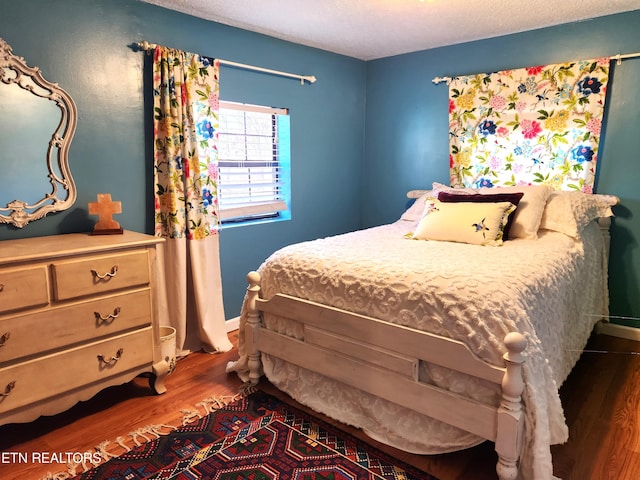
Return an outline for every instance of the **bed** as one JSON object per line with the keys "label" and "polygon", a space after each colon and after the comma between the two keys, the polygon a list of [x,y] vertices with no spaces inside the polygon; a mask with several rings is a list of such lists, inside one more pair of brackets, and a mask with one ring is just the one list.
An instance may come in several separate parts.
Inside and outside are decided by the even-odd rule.
{"label": "bed", "polygon": [[[619,201],[615,196],[553,191],[550,187],[530,186],[499,189],[499,195],[521,194],[512,202],[477,200],[478,195],[493,195],[497,190],[450,189],[435,183],[430,190],[409,192],[408,196],[417,200],[395,223],[283,247],[247,276],[249,284],[240,319],[239,359],[226,368],[255,385],[264,373],[271,383],[303,404],[345,423],[361,428],[372,438],[409,452],[432,455],[470,447],[487,440],[494,442],[498,456],[497,473],[500,480],[553,478],[550,445],[565,442],[568,435],[558,391],[578,359],[596,323],[608,315],[607,268],[611,207]],[[483,214],[503,203],[509,203],[500,214],[495,238],[489,212],[474,228],[491,237],[477,244],[458,231],[462,211],[477,207]],[[425,224],[434,208],[438,215],[454,212],[444,223]],[[509,238],[503,234],[508,223]]]}

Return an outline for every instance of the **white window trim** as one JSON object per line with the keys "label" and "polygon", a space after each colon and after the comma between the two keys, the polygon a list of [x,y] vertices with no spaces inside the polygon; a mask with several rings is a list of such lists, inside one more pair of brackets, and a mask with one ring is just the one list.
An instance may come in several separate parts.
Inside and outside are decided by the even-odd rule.
{"label": "white window trim", "polygon": [[273,114],[282,115],[288,115],[288,108],[279,108],[262,106],[258,105],[246,104],[235,102],[225,101],[219,100],[219,107],[221,108],[230,109],[244,111],[251,111],[261,113]]}
{"label": "white window trim", "polygon": [[246,217],[274,212],[287,211],[288,207],[284,201],[278,200],[277,201],[257,203],[247,206],[240,207],[220,208],[219,215],[220,220],[226,220],[238,217]]}

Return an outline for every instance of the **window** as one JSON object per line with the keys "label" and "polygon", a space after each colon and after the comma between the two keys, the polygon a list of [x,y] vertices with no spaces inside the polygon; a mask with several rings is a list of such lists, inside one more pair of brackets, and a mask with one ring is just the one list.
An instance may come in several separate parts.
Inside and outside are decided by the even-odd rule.
{"label": "window", "polygon": [[289,117],[287,109],[281,109],[229,102],[220,102],[219,117],[219,191],[220,217],[223,224],[266,219],[290,219],[289,205],[290,201],[290,156]]}

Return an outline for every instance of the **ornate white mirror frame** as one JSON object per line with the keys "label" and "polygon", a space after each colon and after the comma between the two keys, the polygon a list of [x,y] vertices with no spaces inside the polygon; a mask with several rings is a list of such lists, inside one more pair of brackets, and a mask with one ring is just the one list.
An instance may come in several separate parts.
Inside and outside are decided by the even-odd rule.
{"label": "ornate white mirror frame", "polygon": [[[48,139],[48,130],[44,135],[48,140],[45,158],[19,158],[23,150],[19,145],[12,150],[0,144],[0,174],[5,178],[0,185],[0,194],[14,182],[19,185],[39,185],[40,178],[23,178],[32,175],[32,171],[38,172],[38,168],[32,169],[31,165],[36,166],[42,161],[46,162],[45,180],[43,190],[48,190],[47,183],[51,186],[50,191],[23,192],[19,190],[20,197],[30,199],[24,200],[0,197],[0,223],[12,224],[20,229],[30,222],[44,217],[47,213],[66,210],[75,202],[77,194],[76,187],[69,168],[68,155],[70,144],[76,129],[77,119],[77,111],[75,103],[68,93],[57,85],[44,79],[38,67],[29,67],[23,58],[14,55],[10,46],[0,37],[0,88],[14,85],[38,97],[55,103],[60,111],[60,119],[57,127]],[[30,116],[25,107],[25,113],[18,109],[18,113],[34,124],[40,119],[37,115]],[[11,115],[4,112],[5,122],[13,128],[21,129],[12,123]],[[11,178],[11,165],[22,168],[15,178]],[[28,129],[23,135],[16,135],[28,141]],[[20,163],[31,162],[26,168]],[[12,90],[9,95],[21,92]],[[53,124],[58,119],[55,113]],[[7,202],[6,206],[2,206],[2,202]],[[28,151],[25,144],[24,152]]]}

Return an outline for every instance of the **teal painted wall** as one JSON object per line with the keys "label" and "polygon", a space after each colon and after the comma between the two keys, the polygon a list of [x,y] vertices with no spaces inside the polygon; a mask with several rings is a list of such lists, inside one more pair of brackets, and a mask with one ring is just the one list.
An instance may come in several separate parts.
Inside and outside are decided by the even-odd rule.
{"label": "teal painted wall", "polygon": [[[396,220],[406,205],[405,192],[410,189],[427,188],[435,181],[448,183],[448,91],[446,84],[435,85],[431,81],[434,77],[463,75],[640,51],[640,10],[596,19],[528,32],[386,58],[367,63],[367,74],[365,167],[363,171],[363,227]],[[640,136],[640,58],[633,58],[613,66],[610,85],[605,129],[599,155],[600,159],[599,174],[596,191],[620,196],[621,204],[614,209],[616,215],[612,228],[612,247],[610,267],[611,315],[640,318],[640,152],[638,140]],[[619,323],[640,326],[637,322],[625,321]]]}
{"label": "teal painted wall", "polygon": [[361,61],[188,16],[134,0],[0,0],[0,35],[30,66],[39,66],[47,80],[59,83],[76,101],[79,113],[78,126],[70,151],[71,170],[79,191],[76,204],[68,211],[50,215],[21,229],[0,224],[0,240],[63,233],[90,231],[97,218],[87,215],[87,203],[95,200],[97,193],[110,192],[114,200],[122,201],[123,213],[115,217],[125,229],[153,233],[152,164],[149,103],[143,92],[145,76],[149,73],[149,57],[131,48],[134,43],[144,40],[210,56],[290,72],[316,75],[318,83],[302,86],[295,80],[226,67],[221,68],[221,99],[289,108],[291,121],[292,181],[292,220],[221,231],[221,260],[226,318],[238,315],[246,286],[245,275],[276,249],[286,244],[359,228],[361,221],[361,173],[364,131],[364,104],[366,65]]}
{"label": "teal painted wall", "polygon": [[[292,221],[224,229],[221,234],[221,257],[226,317],[237,316],[245,287],[244,275],[282,245],[396,220],[406,205],[405,190],[448,181],[447,124],[447,87],[430,83],[434,76],[466,74],[613,54],[640,51],[640,11],[502,37],[365,62],[195,18],[132,0],[0,0],[0,34],[13,48],[15,53],[41,68],[46,78],[63,86],[78,104],[79,124],[70,152],[71,168],[79,190],[77,203],[68,211],[54,214],[20,229],[0,224],[0,240],[90,230],[95,220],[87,215],[87,203],[104,191],[123,202],[123,213],[116,218],[127,229],[152,233],[152,159],[148,105],[143,86],[149,58],[130,47],[144,39],[200,54],[319,77],[317,84],[302,86],[294,80],[221,67],[221,95],[222,99],[290,108],[292,124]],[[640,240],[640,174],[638,150],[640,99],[640,59],[631,59],[613,69],[597,191],[620,196],[612,231],[611,286],[611,313],[616,315],[640,317],[640,255],[638,244]]]}

